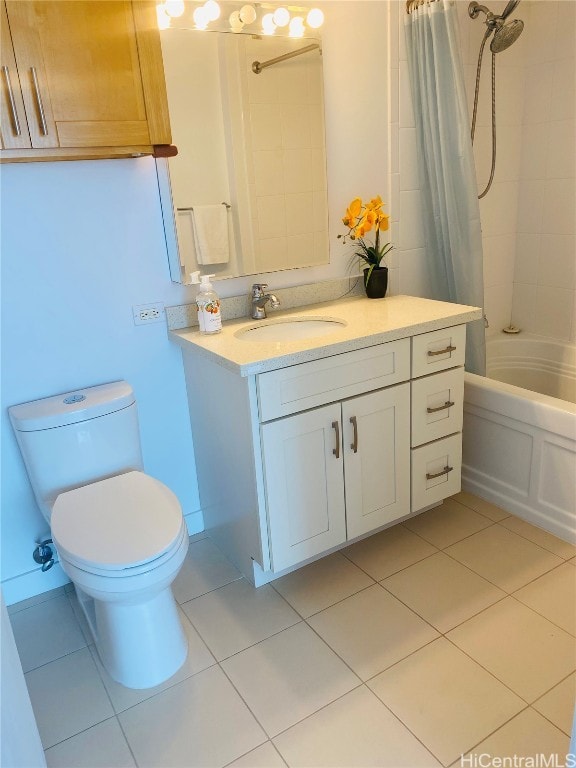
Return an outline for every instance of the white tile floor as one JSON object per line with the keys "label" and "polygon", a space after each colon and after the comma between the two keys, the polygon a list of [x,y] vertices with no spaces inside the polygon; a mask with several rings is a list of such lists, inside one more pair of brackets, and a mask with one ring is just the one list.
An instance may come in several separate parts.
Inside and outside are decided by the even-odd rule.
{"label": "white tile floor", "polygon": [[195,539],[174,588],[189,641],[189,656],[183,668],[165,684],[145,691],[128,690],[111,680],[97,658],[73,593],[67,589],[10,607],[11,619],[49,767],[78,768],[242,766],[248,768],[283,766],[407,767],[460,765],[460,754],[522,755],[557,754],[563,759],[568,749],[576,686],[576,548],[464,492],[438,508],[374,536],[255,591],[207,538]]}

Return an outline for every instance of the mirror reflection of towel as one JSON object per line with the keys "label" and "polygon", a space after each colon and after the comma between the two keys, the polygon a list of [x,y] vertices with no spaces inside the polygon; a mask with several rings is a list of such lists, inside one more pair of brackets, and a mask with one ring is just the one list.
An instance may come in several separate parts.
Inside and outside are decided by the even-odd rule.
{"label": "mirror reflection of towel", "polygon": [[194,206],[190,212],[192,219],[192,224],[198,265],[219,264],[227,263],[229,259],[228,215],[226,205],[214,205]]}

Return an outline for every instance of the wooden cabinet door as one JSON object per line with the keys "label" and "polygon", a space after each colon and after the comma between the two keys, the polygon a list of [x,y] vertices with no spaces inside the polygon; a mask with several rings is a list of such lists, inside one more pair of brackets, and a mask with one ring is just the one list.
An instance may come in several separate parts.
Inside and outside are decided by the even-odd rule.
{"label": "wooden cabinet door", "polygon": [[272,569],[277,572],[343,543],[346,539],[343,466],[340,423],[341,415],[340,404],[333,404],[261,425]]}
{"label": "wooden cabinet door", "polygon": [[360,396],[343,403],[342,408],[344,439],[344,457],[346,484],[346,513],[348,538],[353,539],[410,513],[410,384],[401,385]]}
{"label": "wooden cabinet door", "polygon": [[1,79],[0,92],[0,125],[1,145],[2,149],[19,149],[31,147],[31,143],[21,89],[20,82],[13,50],[5,4],[3,1],[0,5],[0,75]]}
{"label": "wooden cabinet door", "polygon": [[127,0],[50,0],[8,0],[6,4],[16,59],[21,81],[33,148],[60,147],[64,148],[107,147],[169,143],[169,137],[151,135],[146,105],[146,96],[153,88],[146,57],[153,29],[140,29],[142,23],[150,23],[150,3],[141,1],[133,4]]}

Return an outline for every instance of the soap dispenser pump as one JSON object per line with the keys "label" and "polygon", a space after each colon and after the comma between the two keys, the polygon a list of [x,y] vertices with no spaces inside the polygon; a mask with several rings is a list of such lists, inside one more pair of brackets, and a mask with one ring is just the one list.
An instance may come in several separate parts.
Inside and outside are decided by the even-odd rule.
{"label": "soap dispenser pump", "polygon": [[192,284],[199,284],[200,288],[196,297],[196,302],[198,313],[199,328],[201,333],[206,334],[212,334],[220,332],[222,327],[220,308],[220,300],[218,294],[214,291],[210,279],[216,275],[204,275],[200,277],[199,271],[195,271],[190,274]]}

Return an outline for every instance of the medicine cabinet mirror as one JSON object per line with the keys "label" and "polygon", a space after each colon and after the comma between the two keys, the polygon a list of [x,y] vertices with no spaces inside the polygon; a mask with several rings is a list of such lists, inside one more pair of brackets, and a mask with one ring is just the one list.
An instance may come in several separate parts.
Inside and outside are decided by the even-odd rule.
{"label": "medicine cabinet mirror", "polygon": [[[326,162],[321,43],[318,39],[195,30],[174,25],[161,31],[161,39],[173,141],[178,148],[177,157],[156,160],[172,281],[190,283],[189,273],[197,269],[224,278],[325,264],[329,261]],[[252,65],[298,52],[255,73]]]}

